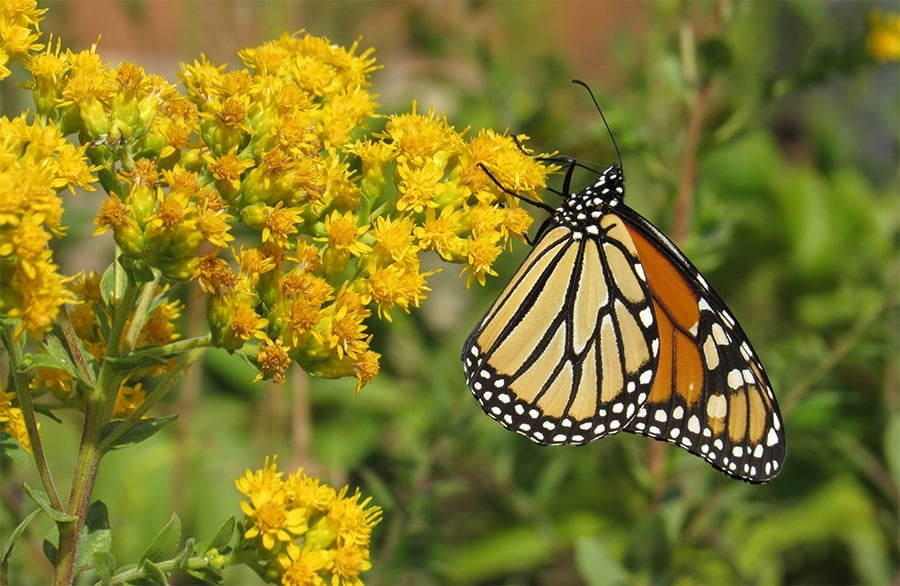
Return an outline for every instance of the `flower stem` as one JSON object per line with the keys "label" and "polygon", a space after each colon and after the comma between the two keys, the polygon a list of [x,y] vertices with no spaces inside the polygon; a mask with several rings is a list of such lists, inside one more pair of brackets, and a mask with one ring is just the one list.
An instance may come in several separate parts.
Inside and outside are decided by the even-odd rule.
{"label": "flower stem", "polygon": [[16,342],[14,334],[11,328],[3,328],[2,333],[4,338],[3,342],[9,353],[11,375],[28,434],[35,463],[45,491],[53,507],[58,510],[62,511],[62,503],[48,464],[39,432],[30,389],[28,387],[27,378],[21,370],[22,357],[21,348]]}
{"label": "flower stem", "polygon": [[145,316],[138,311],[130,314],[142,289],[126,277],[121,295],[116,291],[115,309],[106,347],[106,357],[100,367],[95,387],[85,391],[85,415],[81,441],[75,466],[67,513],[76,517],[75,521],[58,522],[59,540],[54,579],[54,586],[71,585],[75,577],[78,545],[85,521],[103,453],[100,443],[100,434],[103,426],[111,417],[119,384],[124,376],[109,359],[118,357],[129,316],[142,324]]}

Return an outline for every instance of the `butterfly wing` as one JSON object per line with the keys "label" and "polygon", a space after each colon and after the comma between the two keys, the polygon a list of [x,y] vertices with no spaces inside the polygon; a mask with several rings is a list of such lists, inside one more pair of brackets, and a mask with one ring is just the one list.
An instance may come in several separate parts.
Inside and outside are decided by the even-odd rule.
{"label": "butterfly wing", "polygon": [[644,218],[629,208],[619,209],[645,271],[650,289],[661,345],[654,382],[647,401],[624,430],[674,443],[706,460],[716,468],[732,476],[753,483],[767,482],[779,472],[785,456],[784,428],[775,397],[761,363],[743,331],[724,303],[690,262],[669,239]]}
{"label": "butterfly wing", "polygon": [[659,347],[649,291],[634,244],[625,226],[610,213],[599,219],[599,230],[594,227],[590,234],[573,232],[568,226],[553,224],[545,231],[520,268],[468,338],[461,354],[468,385],[486,413],[508,428],[540,444],[582,444],[622,430],[648,399]]}

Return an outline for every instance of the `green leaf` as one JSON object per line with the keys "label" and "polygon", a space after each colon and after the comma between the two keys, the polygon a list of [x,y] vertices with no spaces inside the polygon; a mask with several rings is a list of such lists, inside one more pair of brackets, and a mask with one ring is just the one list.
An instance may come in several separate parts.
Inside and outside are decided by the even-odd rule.
{"label": "green leaf", "polygon": [[8,459],[13,462],[22,469],[27,469],[30,458],[28,452],[25,451],[15,438],[5,432],[0,432],[0,455],[4,459]]}
{"label": "green leaf", "polygon": [[101,583],[105,585],[109,583],[117,567],[115,557],[110,551],[95,551],[92,556],[93,568],[97,573]]}
{"label": "green leaf", "polygon": [[895,486],[900,486],[900,415],[895,414],[889,419],[885,433],[885,460],[894,482]]}
{"label": "green leaf", "polygon": [[45,339],[45,346],[48,355],[54,357],[59,361],[60,367],[73,375],[73,377],[78,377],[78,373],[72,360],[68,350],[61,340],[55,336],[50,336]]}
{"label": "green leaf", "polygon": [[[39,368],[47,368],[53,370],[61,370],[70,373],[70,369],[57,357],[50,354],[26,354],[22,359],[23,371],[27,372]],[[48,338],[52,340],[56,338]]]}
{"label": "green leaf", "polygon": [[[113,443],[105,448],[111,450],[119,449],[142,442],[155,434],[166,425],[177,418],[177,414],[164,417],[141,419],[134,422],[128,430]],[[126,420],[120,419],[115,419],[104,425],[101,431],[100,436],[101,442],[122,424]]]}
{"label": "green leaf", "polygon": [[107,266],[101,278],[100,285],[101,298],[107,303],[110,303],[115,297],[116,285],[115,281],[116,273],[116,261]]}
{"label": "green leaf", "polygon": [[[51,564],[55,565],[58,553],[56,542],[58,542],[58,533],[57,526],[53,525],[47,537],[42,541],[42,550],[48,560]],[[51,537],[55,536],[55,542]]]}
{"label": "green leaf", "polygon": [[110,553],[112,541],[107,507],[104,502],[97,500],[89,506],[80,537],[76,561],[76,567],[82,568],[92,565],[95,553]]}
{"label": "green leaf", "polygon": [[41,509],[36,509],[24,518],[13,531],[0,553],[0,566],[5,568],[11,553],[19,537],[28,525],[38,514],[42,512]]}
{"label": "green leaf", "polygon": [[183,570],[187,569],[190,561],[195,554],[194,550],[196,545],[196,540],[192,537],[187,539],[179,554],[173,558],[174,563],[176,568]]}
{"label": "green leaf", "polygon": [[181,526],[180,521],[177,515],[173,514],[169,521],[156,536],[140,558],[142,561],[147,560],[154,562],[160,562],[168,560],[174,555],[177,550],[181,537]]}
{"label": "green leaf", "polygon": [[169,584],[167,575],[162,569],[150,560],[144,560],[141,564],[141,569],[144,573],[144,578],[133,582],[137,584],[144,584],[165,586]]}
{"label": "green leaf", "polygon": [[597,537],[586,537],[575,540],[574,555],[577,566],[586,583],[591,586],[602,586],[635,583],[617,560],[616,556],[609,545],[604,539]]}
{"label": "green leaf", "polygon": [[[131,353],[122,357],[106,358],[107,363],[120,371],[132,370],[139,367],[155,365],[165,365],[168,361],[168,357],[150,353],[140,351]],[[141,350],[148,350],[157,347],[146,347]]]}
{"label": "green leaf", "polygon": [[133,281],[137,285],[150,282],[154,280],[152,269],[145,264],[142,260],[135,259],[121,254],[118,260],[129,276]]}
{"label": "green leaf", "polygon": [[706,40],[699,44],[698,49],[698,53],[704,64],[707,74],[727,69],[733,64],[733,59],[731,47],[721,38],[715,37]]}
{"label": "green leaf", "polygon": [[41,509],[50,519],[56,522],[70,522],[75,521],[77,517],[56,509],[52,505],[44,492],[40,490],[32,489],[27,483],[23,483],[23,488],[29,496]]}
{"label": "green leaf", "polygon": [[658,579],[671,564],[672,554],[671,544],[667,538],[665,527],[662,517],[658,514],[654,514],[639,521],[630,533],[628,548],[625,555],[625,562],[627,567],[634,570],[648,570]]}
{"label": "green leaf", "polygon": [[546,535],[537,529],[527,526],[518,526],[504,530],[495,532],[483,539],[477,540],[449,551],[444,561],[446,565],[443,569],[451,581],[464,583],[485,582],[509,572],[527,572],[539,567],[553,557],[555,545],[546,539]]}
{"label": "green leaf", "polygon": [[236,523],[235,519],[232,515],[223,524],[210,542],[206,549],[216,549],[220,551],[225,551],[225,548],[230,546],[232,537],[233,537]]}

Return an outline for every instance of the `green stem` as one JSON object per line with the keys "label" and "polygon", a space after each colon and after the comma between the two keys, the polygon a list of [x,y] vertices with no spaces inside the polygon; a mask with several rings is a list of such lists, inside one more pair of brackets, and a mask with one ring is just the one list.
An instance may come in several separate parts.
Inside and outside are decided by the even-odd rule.
{"label": "green stem", "polygon": [[208,334],[204,336],[184,339],[162,345],[143,348],[130,354],[134,357],[163,358],[177,355],[183,352],[199,348],[205,349],[211,346],[211,335]]}
{"label": "green stem", "polygon": [[94,382],[94,374],[89,367],[81,350],[80,344],[69,314],[68,307],[63,305],[61,314],[60,327],[67,345],[70,354],[78,370],[80,377],[83,381],[88,381],[93,384]]}
{"label": "green stem", "polygon": [[[212,567],[213,564],[208,555],[189,557],[187,560],[176,559],[155,563],[154,565],[160,570],[167,573],[177,570],[200,570]],[[109,585],[128,584],[140,581],[140,579],[150,577],[139,564],[139,566],[122,572],[111,577],[110,581],[105,583]]]}
{"label": "green stem", "polygon": [[155,295],[161,274],[158,270],[153,269],[154,280],[143,285],[140,289],[140,294],[135,312],[125,337],[124,343],[121,348],[122,354],[127,354],[135,345],[142,329],[146,322],[149,308]]}
{"label": "green stem", "polygon": [[[75,517],[75,521],[58,523],[59,543],[55,567],[54,586],[72,585],[75,577],[78,545],[98,473],[103,451],[100,445],[100,434],[104,424],[110,420],[122,374],[105,358],[99,370],[96,387],[85,391],[85,416],[81,441],[75,465],[67,512]],[[131,312],[140,293],[140,288],[129,278],[117,273],[117,285],[124,284],[122,288],[117,287],[116,298],[110,305],[115,308],[105,351],[107,358],[115,358],[119,356],[126,324],[130,315],[133,321],[143,322],[145,315]],[[122,271],[118,264],[117,271]]]}
{"label": "green stem", "polygon": [[77,457],[69,503],[68,512],[76,517],[75,521],[58,523],[59,535],[59,547],[55,562],[56,568],[54,579],[54,586],[66,586],[73,583],[76,569],[75,564],[79,537],[84,525],[86,513],[96,479],[102,454],[98,448],[96,441],[100,429],[94,430],[93,421],[97,421],[98,417],[91,417],[91,411],[96,410],[89,404],[86,409],[85,425],[83,432],[83,440]]}
{"label": "green stem", "polygon": [[131,413],[128,417],[103,439],[99,448],[104,451],[111,446],[163,397],[178,384],[192,364],[205,352],[206,347],[196,347],[181,357],[176,365],[159,383],[135,411]]}
{"label": "green stem", "polygon": [[38,426],[31,393],[28,384],[27,378],[21,370],[22,359],[21,348],[15,339],[15,335],[11,328],[2,328],[3,342],[9,351],[11,372],[13,383],[25,423],[35,462],[43,487],[53,507],[61,512],[64,508],[49,467],[38,430]]}

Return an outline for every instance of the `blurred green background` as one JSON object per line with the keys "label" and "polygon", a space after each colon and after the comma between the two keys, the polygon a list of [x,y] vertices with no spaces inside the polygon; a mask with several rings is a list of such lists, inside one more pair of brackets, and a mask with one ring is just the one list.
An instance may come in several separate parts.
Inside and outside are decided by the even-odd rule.
{"label": "blurred green background", "polygon": [[[190,535],[209,539],[225,516],[239,513],[233,479],[275,452],[283,469],[303,468],[334,484],[359,484],[386,512],[373,537],[371,584],[899,584],[898,491],[900,484],[900,288],[898,282],[900,71],[896,62],[881,65],[865,53],[872,2],[625,2],[256,2],[53,1],[43,28],[77,50],[102,37],[99,50],[107,61],[131,60],[173,80],[178,63],[206,54],[212,61],[237,65],[236,50],[301,28],[347,46],[361,36],[383,66],[372,81],[384,114],[436,106],[458,128],[491,128],[529,134],[534,147],[601,164],[615,160],[611,142],[587,94],[568,80],[581,78],[593,88],[622,150],[630,205],[676,239],[738,316],[767,367],[787,424],[788,454],[783,473],[769,485],[751,486],[726,477],[677,448],[626,433],[583,447],[540,448],[485,417],[465,386],[458,358],[461,343],[527,251],[523,244],[502,259],[488,287],[466,290],[454,266],[430,278],[431,296],[413,316],[395,314],[393,328],[372,321],[376,349],[384,355],[380,378],[354,397],[354,382],[294,377],[290,386],[251,385],[253,373],[227,354],[214,352],[163,409],[181,416],[163,435],[104,459],[96,495],[109,505],[116,556],[133,560],[176,510]],[[59,254],[67,270],[103,269],[112,240],[90,238],[100,193],[67,200],[70,233]],[[71,470],[79,427],[45,420],[42,429],[57,472]],[[2,538],[28,508],[16,489],[23,479],[37,486],[33,473],[4,467]],[[47,581],[39,550],[21,547],[11,573],[22,584]],[[3,86],[3,114],[15,114],[28,105],[9,80]],[[50,526],[33,525],[33,545]],[[228,583],[243,583],[252,577],[236,572]]]}

